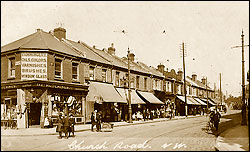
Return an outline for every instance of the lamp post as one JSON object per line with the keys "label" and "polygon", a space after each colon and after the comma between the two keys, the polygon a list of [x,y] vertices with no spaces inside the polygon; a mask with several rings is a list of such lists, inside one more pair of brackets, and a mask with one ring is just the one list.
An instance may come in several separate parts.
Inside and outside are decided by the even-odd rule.
{"label": "lamp post", "polygon": [[130,51],[128,47],[128,109],[129,119],[129,123],[132,123],[132,113],[131,98],[131,90],[130,83],[131,85],[130,74]]}
{"label": "lamp post", "polygon": [[241,46],[236,46],[231,48],[236,48],[241,47],[242,49],[242,118],[241,125],[245,125],[243,126],[247,125],[246,116],[246,112],[245,97],[245,77],[244,64],[245,60],[244,62],[244,47],[248,46],[250,45],[244,45],[244,38],[243,29],[242,32],[241,36],[242,44]]}

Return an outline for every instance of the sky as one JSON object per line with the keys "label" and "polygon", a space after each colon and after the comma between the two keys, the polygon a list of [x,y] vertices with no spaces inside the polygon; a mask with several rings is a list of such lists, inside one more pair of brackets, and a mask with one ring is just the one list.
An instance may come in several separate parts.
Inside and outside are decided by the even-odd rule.
{"label": "sky", "polygon": [[[135,54],[135,60],[143,62],[150,66],[156,67],[160,64],[164,64],[167,70],[175,69],[176,71],[184,69],[181,54],[181,44],[185,43],[185,67],[186,75],[190,76],[195,73],[200,81],[203,77],[207,77],[210,87],[214,88],[214,84],[219,89],[220,77],[221,72],[221,80],[223,94],[237,96],[241,95],[242,73],[242,48],[232,48],[232,47],[241,45],[241,33],[244,29],[244,41],[247,46],[249,43],[249,1],[151,1],[46,1],[1,1],[1,46],[17,40],[35,32],[39,28],[47,32],[59,26],[66,28],[66,38],[72,40],[76,41],[80,40],[91,46],[95,45],[98,49],[108,48],[113,42],[116,49],[116,55],[120,57],[126,56],[128,48]],[[246,74],[249,69],[249,47],[244,47],[245,67],[245,79]],[[121,30],[126,31],[124,35]],[[163,33],[164,29],[167,32]],[[249,82],[245,81],[246,85]]]}

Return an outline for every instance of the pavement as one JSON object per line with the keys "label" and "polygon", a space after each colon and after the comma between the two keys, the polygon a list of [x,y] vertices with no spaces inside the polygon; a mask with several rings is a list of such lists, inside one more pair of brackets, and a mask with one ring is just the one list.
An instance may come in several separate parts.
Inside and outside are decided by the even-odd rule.
{"label": "pavement", "polygon": [[[15,129],[4,129],[2,126],[1,129],[1,136],[30,136],[49,135],[58,135],[58,133],[56,131],[56,127],[52,128],[33,128]],[[158,122],[165,121],[170,121],[170,119],[168,118],[156,118],[156,119],[144,121],[143,120],[137,121],[133,121],[133,123],[123,122],[125,121],[119,122],[113,122],[111,123],[115,125],[113,127],[127,126],[132,125],[137,125],[141,124]],[[80,125],[75,125],[75,132],[90,131],[91,129],[91,124],[78,124]],[[171,119],[171,121],[174,120],[186,119],[200,117],[204,115],[197,115],[195,116],[187,116],[189,117],[183,116],[175,116],[175,117]]]}
{"label": "pavement", "polygon": [[235,127],[229,129],[222,133],[217,137],[216,144],[216,150],[221,151],[249,151],[249,126],[241,126],[240,124]]}
{"label": "pavement", "polygon": [[215,149],[218,151],[249,151],[249,126],[248,115],[247,117],[247,125],[243,126],[240,124],[237,125],[223,132],[217,137]]}

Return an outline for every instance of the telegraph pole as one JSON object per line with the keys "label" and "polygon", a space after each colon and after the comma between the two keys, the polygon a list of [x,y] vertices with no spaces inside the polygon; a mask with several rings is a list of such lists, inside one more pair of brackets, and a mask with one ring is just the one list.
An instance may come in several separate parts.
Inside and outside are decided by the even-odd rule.
{"label": "telegraph pole", "polygon": [[209,108],[208,104],[209,106],[208,101],[208,95],[207,82],[207,76],[206,79],[206,88],[207,100],[207,109]]}
{"label": "telegraph pole", "polygon": [[250,45],[244,45],[244,39],[243,28],[242,31],[241,38],[242,42],[242,45],[240,46],[236,46],[231,48],[236,48],[241,47],[242,49],[242,118],[241,125],[245,125],[243,126],[247,125],[246,116],[246,112],[245,97],[245,77],[244,64],[245,60],[244,62],[244,47],[248,46]]}
{"label": "telegraph pole", "polygon": [[131,98],[131,90],[130,83],[131,85],[130,74],[130,51],[128,47],[128,109],[129,119],[129,123],[132,123],[132,113]]}
{"label": "telegraph pole", "polygon": [[184,45],[184,41],[182,44],[182,52],[183,62],[183,66],[184,80],[184,89],[185,103],[185,115],[187,118],[188,113],[187,115],[187,104],[186,91],[186,87],[185,72],[185,55],[184,51],[185,53],[184,49],[185,51]]}

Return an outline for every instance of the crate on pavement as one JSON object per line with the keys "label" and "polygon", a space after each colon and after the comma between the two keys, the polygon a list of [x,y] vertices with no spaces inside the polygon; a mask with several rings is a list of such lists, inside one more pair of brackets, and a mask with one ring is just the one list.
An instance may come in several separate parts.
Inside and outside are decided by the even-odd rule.
{"label": "crate on pavement", "polygon": [[114,124],[109,123],[105,122],[103,122],[102,125],[102,131],[107,132],[112,132]]}

